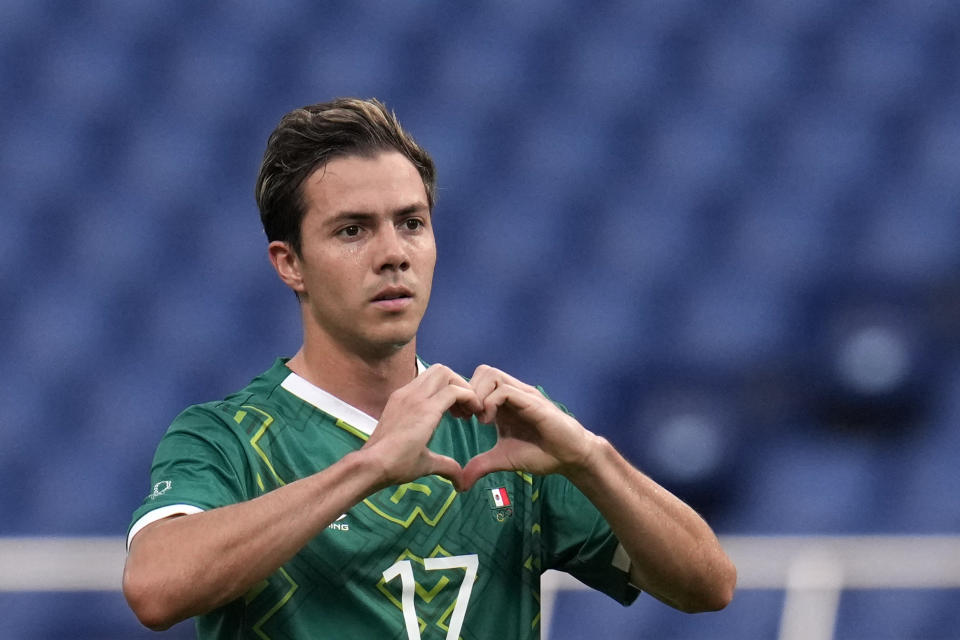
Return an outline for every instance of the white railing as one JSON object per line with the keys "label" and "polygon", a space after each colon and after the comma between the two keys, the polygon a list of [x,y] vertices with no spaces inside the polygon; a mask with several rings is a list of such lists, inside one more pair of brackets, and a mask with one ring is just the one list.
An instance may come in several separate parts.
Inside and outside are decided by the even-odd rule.
{"label": "white railing", "polygon": [[[779,630],[779,640],[832,640],[840,595],[843,589],[891,589],[960,588],[960,536],[860,536],[840,537],[722,536],[720,541],[738,568],[738,589],[762,589],[785,590],[786,594]],[[543,575],[541,600],[544,625],[543,638],[549,638],[548,631],[556,591],[588,588],[568,575],[551,571]]]}
{"label": "white railing", "polygon": [[[844,537],[722,536],[721,541],[738,568],[738,589],[762,589],[785,590],[786,594],[779,632],[779,640],[830,640],[833,636],[839,597],[843,589],[939,589],[960,588],[960,536],[872,536]],[[24,537],[20,538],[0,538],[0,591],[119,591],[125,551],[123,537],[74,538],[66,537]],[[549,638],[549,626],[557,591],[588,588],[566,574],[548,571],[542,581],[543,638]]]}

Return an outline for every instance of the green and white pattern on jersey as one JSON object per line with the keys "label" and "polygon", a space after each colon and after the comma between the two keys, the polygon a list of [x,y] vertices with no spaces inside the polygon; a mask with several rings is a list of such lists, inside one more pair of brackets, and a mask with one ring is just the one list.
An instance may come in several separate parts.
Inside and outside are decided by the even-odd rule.
{"label": "green and white pattern on jersey", "polygon": [[[601,516],[576,488],[560,476],[537,477],[514,472],[498,472],[484,478],[470,491],[459,495],[449,481],[436,475],[382,490],[359,503],[307,544],[296,556],[241,599],[197,619],[199,637],[271,640],[321,637],[472,640],[539,637],[539,578],[547,567],[565,570],[627,605],[638,595],[623,571],[611,565],[618,542]],[[152,492],[133,516],[134,525],[160,508],[211,509],[246,500],[323,469],[364,444],[376,421],[291,373],[282,358],[244,389],[222,401],[193,406],[178,416],[158,446],[151,473],[151,484],[165,490]],[[442,419],[429,446],[463,463],[496,443],[495,429],[472,420],[458,420],[448,414]]]}

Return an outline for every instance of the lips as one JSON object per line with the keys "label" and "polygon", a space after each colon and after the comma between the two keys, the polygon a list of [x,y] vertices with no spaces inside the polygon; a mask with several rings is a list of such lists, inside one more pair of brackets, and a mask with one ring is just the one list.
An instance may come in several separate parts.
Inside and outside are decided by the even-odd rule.
{"label": "lips", "polygon": [[372,302],[377,302],[407,299],[411,298],[413,294],[410,290],[404,287],[392,286],[381,290],[372,298]]}
{"label": "lips", "polygon": [[382,289],[372,298],[371,303],[373,306],[383,312],[394,314],[402,313],[413,304],[413,292],[409,289],[402,286],[394,285]]}

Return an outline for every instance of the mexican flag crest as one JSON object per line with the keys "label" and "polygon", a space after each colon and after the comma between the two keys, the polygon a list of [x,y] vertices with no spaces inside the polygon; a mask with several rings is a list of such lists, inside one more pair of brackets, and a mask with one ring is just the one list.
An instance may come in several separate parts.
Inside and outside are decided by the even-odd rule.
{"label": "mexican flag crest", "polygon": [[498,488],[490,489],[490,498],[492,506],[491,508],[498,508],[509,507],[511,503],[508,493],[505,487],[500,487]]}
{"label": "mexican flag crest", "polygon": [[499,488],[488,489],[488,499],[492,515],[497,522],[503,522],[513,515],[513,510],[511,500],[506,487],[497,487]]}

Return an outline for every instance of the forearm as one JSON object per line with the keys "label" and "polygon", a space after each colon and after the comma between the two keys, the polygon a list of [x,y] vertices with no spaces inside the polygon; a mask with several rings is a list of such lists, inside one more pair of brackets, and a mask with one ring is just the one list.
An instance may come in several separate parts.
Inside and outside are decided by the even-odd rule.
{"label": "forearm", "polygon": [[710,527],[694,510],[631,465],[605,439],[597,437],[585,466],[565,473],[571,480],[597,507],[607,520],[631,559],[631,582],[678,609],[692,612],[723,608],[731,600],[736,580],[736,571]]}
{"label": "forearm", "polygon": [[381,486],[381,473],[375,465],[365,464],[364,453],[358,452],[347,456],[326,470],[277,489],[252,500],[189,516],[167,518],[146,527],[132,541],[124,573],[124,592],[133,610],[146,626],[158,629],[211,610],[241,596],[251,587],[270,575],[338,517]]}

